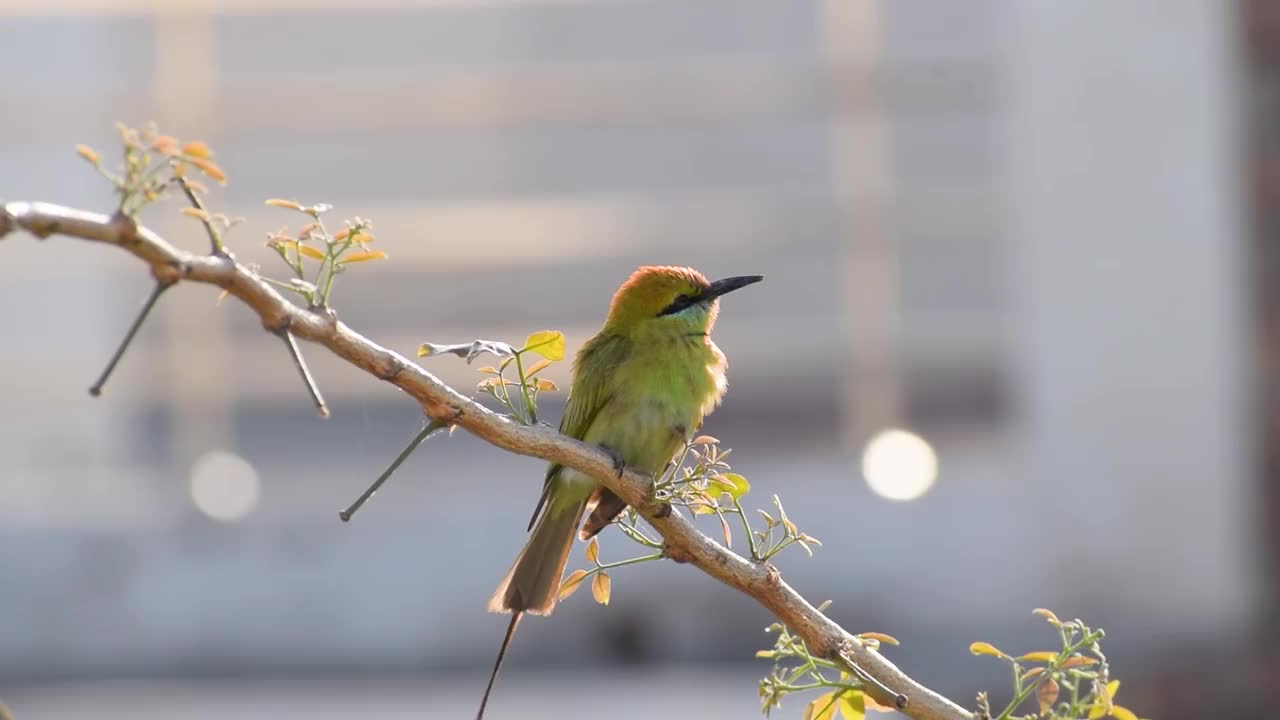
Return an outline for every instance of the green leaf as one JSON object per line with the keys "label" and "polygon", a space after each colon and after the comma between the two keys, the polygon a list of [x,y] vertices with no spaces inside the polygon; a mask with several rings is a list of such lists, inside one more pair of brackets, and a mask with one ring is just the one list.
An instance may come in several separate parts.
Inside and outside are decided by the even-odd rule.
{"label": "green leaf", "polygon": [[738,500],[750,490],[749,482],[742,475],[735,473],[724,473],[712,477],[709,481],[709,491],[728,493],[733,499]]}
{"label": "green leaf", "polygon": [[563,334],[558,331],[543,330],[529,335],[524,346],[520,352],[533,352],[553,361],[563,360],[565,351],[565,342]]}
{"label": "green leaf", "polygon": [[865,702],[863,692],[858,690],[846,690],[840,694],[838,699],[840,716],[846,720],[863,720],[865,713]]}

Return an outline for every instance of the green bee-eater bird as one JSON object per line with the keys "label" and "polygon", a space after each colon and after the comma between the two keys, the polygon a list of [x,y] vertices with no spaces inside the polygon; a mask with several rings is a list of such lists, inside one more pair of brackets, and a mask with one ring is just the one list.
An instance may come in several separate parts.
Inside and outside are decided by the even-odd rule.
{"label": "green bee-eater bird", "polygon": [[[718,297],[762,280],[763,276],[741,276],[711,282],[692,268],[664,266],[639,267],[614,294],[603,329],[582,346],[574,362],[572,387],[559,432],[606,448],[619,464],[655,474],[664,470],[720,400],[726,390],[726,358],[709,336],[718,314]],[[547,471],[544,489],[530,523],[531,537],[487,604],[490,611],[513,613],[477,715],[481,719],[495,679],[522,614],[547,615],[553,611],[575,533],[587,509],[591,512],[578,534],[583,541],[602,531],[627,505],[592,478],[554,463]]]}

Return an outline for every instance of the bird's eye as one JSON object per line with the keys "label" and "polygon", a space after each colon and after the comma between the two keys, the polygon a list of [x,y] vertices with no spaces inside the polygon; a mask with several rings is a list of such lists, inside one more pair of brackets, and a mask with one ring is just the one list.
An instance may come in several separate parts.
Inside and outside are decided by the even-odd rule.
{"label": "bird's eye", "polygon": [[697,299],[687,294],[680,294],[670,304],[659,313],[659,316],[669,315],[680,311],[692,305]]}

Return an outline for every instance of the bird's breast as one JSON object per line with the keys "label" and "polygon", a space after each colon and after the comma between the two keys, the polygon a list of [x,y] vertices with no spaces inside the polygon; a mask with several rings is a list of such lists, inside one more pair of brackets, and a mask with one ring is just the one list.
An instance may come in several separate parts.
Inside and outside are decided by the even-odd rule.
{"label": "bird's breast", "polygon": [[638,349],[611,377],[610,400],[593,423],[585,439],[589,442],[606,445],[621,454],[628,465],[659,473],[700,425],[704,416],[713,410],[724,391],[724,357],[704,336],[674,338]]}

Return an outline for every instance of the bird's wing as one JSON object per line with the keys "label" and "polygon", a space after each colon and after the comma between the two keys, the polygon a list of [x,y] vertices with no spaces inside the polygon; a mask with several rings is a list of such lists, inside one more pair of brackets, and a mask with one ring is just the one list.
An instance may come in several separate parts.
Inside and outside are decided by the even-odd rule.
{"label": "bird's wing", "polygon": [[[574,376],[568,400],[559,428],[560,433],[579,439],[584,437],[602,408],[611,400],[608,384],[611,374],[603,370],[617,367],[627,356],[629,340],[623,336],[611,334],[600,334],[588,341],[579,352],[574,362]],[[529,523],[530,530],[549,497],[553,480],[563,467],[554,463],[547,470],[543,491]]]}

